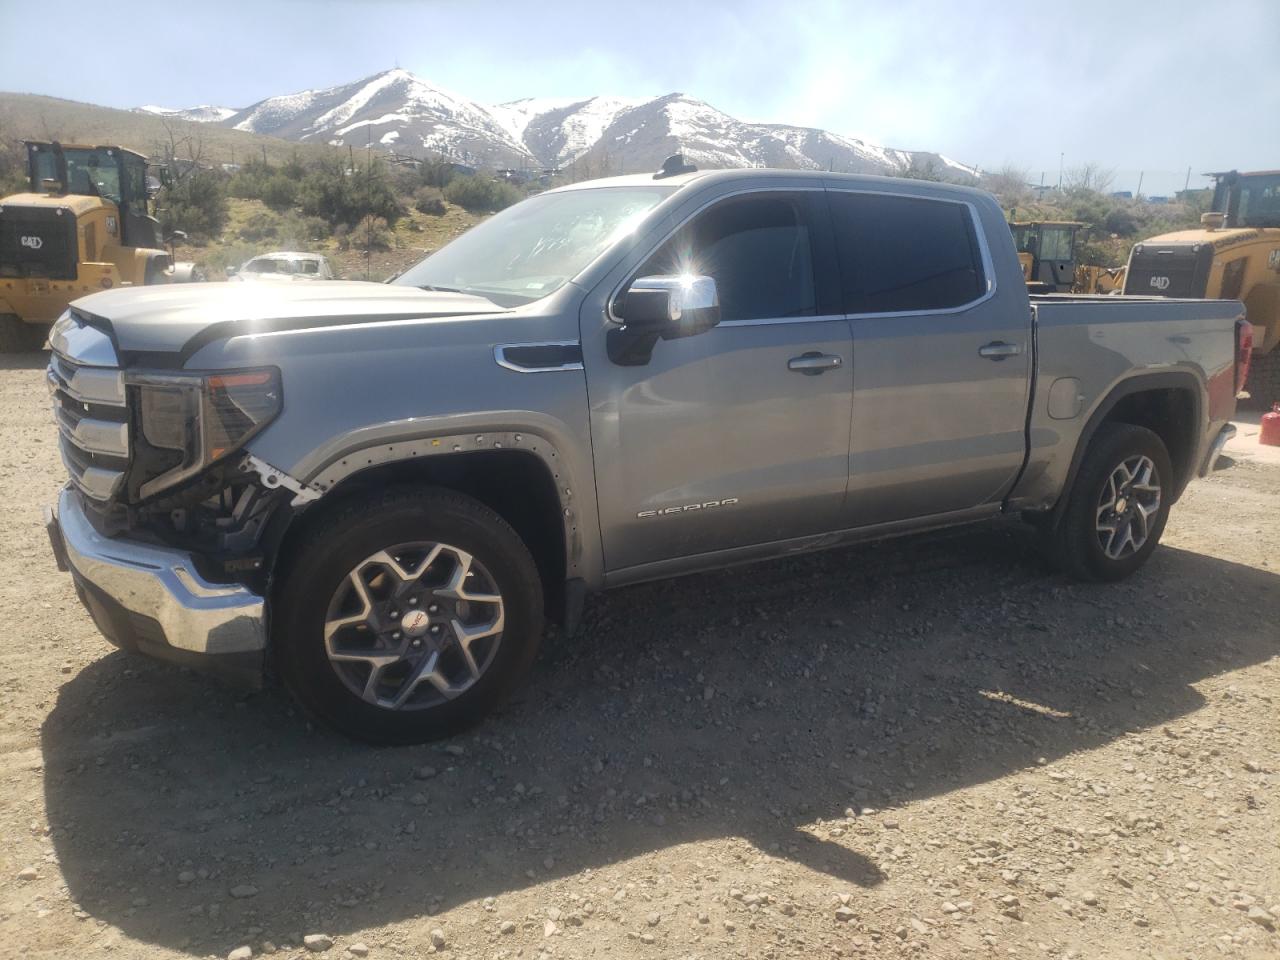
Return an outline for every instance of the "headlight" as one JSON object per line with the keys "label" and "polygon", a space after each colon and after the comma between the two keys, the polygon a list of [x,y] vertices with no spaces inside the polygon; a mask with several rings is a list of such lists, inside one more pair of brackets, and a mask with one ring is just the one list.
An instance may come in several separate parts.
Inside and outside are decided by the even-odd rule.
{"label": "headlight", "polygon": [[142,499],[189,478],[241,447],[280,413],[282,402],[279,370],[272,368],[199,374],[136,374],[127,381],[138,390],[139,443],[135,447],[135,462],[141,469],[143,481],[137,491]]}

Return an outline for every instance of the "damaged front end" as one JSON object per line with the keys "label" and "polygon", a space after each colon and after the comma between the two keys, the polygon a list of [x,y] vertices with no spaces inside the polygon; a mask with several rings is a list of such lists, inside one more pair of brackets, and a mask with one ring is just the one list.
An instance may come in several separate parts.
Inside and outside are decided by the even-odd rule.
{"label": "damaged front end", "polygon": [[116,645],[256,682],[261,680],[266,638],[267,551],[298,509],[320,494],[244,450],[247,443],[277,417],[283,405],[279,372],[273,368],[225,371],[160,371],[121,369],[107,329],[70,311],[53,328],[48,383],[60,432],[60,449],[71,480],[46,518],[56,558],[73,574],[78,592],[103,634]]}

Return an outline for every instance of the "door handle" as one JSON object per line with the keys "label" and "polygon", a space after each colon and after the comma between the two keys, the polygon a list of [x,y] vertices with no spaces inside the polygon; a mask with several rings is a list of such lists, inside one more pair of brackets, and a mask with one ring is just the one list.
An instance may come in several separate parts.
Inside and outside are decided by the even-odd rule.
{"label": "door handle", "polygon": [[1010,357],[1019,356],[1022,352],[1022,346],[1018,344],[995,341],[979,348],[979,355],[985,358],[997,361]]}
{"label": "door handle", "polygon": [[817,375],[831,369],[839,368],[843,363],[842,357],[835,355],[824,354],[817,352],[808,352],[800,356],[792,358],[788,361],[788,369],[811,376]]}

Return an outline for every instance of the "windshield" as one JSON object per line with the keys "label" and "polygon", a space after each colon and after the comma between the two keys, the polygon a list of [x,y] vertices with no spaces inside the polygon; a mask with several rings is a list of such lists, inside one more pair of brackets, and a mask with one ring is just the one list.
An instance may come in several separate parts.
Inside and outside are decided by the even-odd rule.
{"label": "windshield", "polygon": [[[64,152],[67,168],[67,189],[70,194],[99,196],[119,203],[121,198],[119,174],[118,157],[104,149],[85,149],[65,148]],[[56,180],[58,176],[56,158],[52,150],[41,150],[36,157],[37,183],[47,180]]]}
{"label": "windshield", "polygon": [[480,224],[396,278],[396,284],[477,294],[503,306],[517,306],[543,298],[563,286],[617,239],[629,232],[649,211],[676,188],[670,186],[646,185],[631,187],[602,187],[541,194],[512,206]]}
{"label": "windshield", "polygon": [[1236,221],[1239,225],[1249,227],[1280,227],[1280,175],[1241,177],[1237,187],[1239,194]]}

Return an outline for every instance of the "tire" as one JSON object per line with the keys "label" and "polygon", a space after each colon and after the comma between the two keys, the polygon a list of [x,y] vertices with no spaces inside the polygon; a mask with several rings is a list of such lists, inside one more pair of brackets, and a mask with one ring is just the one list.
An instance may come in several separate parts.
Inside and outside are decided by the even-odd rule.
{"label": "tire", "polygon": [[[529,671],[543,630],[543,593],[535,561],[515,530],[495,512],[467,496],[441,489],[399,489],[338,507],[318,521],[288,553],[287,568],[273,596],[272,645],[276,669],[293,696],[314,716],[351,737],[377,744],[412,744],[448,736],[474,725],[500,703]],[[369,657],[395,662],[374,666]],[[464,642],[458,628],[475,639]]]}
{"label": "tire", "polygon": [[[1119,581],[1131,575],[1146,562],[1157,545],[1167,520],[1174,480],[1171,462],[1165,445],[1157,434],[1143,427],[1120,423],[1104,423],[1098,430],[1084,456],[1065,509],[1057,525],[1045,530],[1049,556],[1061,570],[1077,580],[1106,582]],[[1113,486],[1113,478],[1122,478],[1127,470],[1137,474],[1132,487]],[[1103,512],[1108,497],[1125,509],[1119,520],[1114,509]],[[1143,461],[1152,467],[1151,483],[1141,484]],[[1125,539],[1124,530],[1132,524],[1133,542]],[[1154,509],[1149,488],[1153,483],[1157,491]],[[1115,540],[1103,527],[1115,526]]]}
{"label": "tire", "polygon": [[14,314],[0,315],[0,353],[22,353],[35,352],[42,349],[47,338],[48,328],[43,324],[27,324]]}
{"label": "tire", "polygon": [[1256,354],[1251,358],[1245,389],[1250,395],[1250,399],[1241,403],[1250,407],[1270,410],[1275,403],[1280,402],[1280,347],[1273,347],[1268,353],[1260,355]]}

